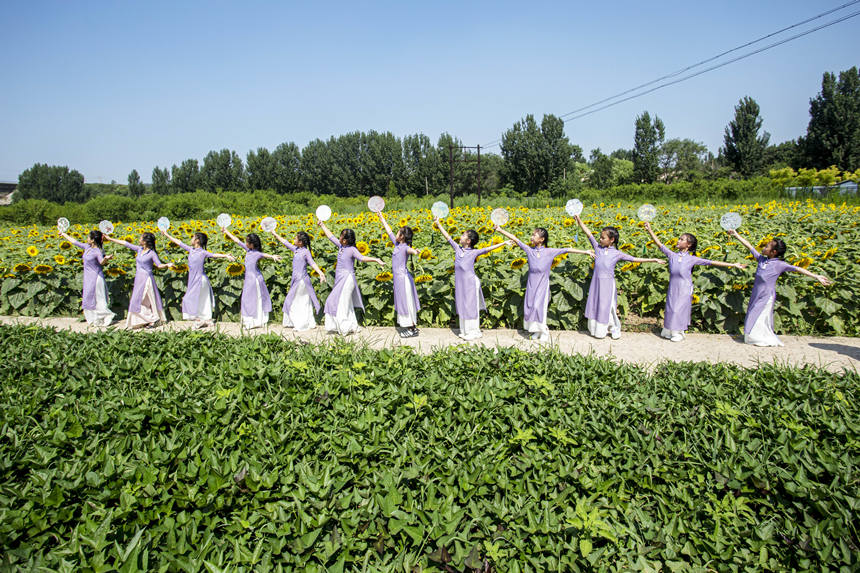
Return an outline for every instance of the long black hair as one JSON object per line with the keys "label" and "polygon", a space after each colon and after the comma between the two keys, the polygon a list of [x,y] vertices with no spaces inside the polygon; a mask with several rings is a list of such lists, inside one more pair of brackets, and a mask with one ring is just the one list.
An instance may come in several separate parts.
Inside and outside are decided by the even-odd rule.
{"label": "long black hair", "polygon": [[246,237],[246,243],[251,244],[251,250],[259,251],[262,252],[262,246],[261,241],[259,237],[256,233],[249,233]]}
{"label": "long black hair", "polygon": [[346,241],[347,246],[354,247],[356,243],[356,239],[354,231],[352,229],[346,228],[341,231],[340,236],[341,239]]}
{"label": "long black hair", "polygon": [[771,240],[774,245],[774,249],[776,253],[776,258],[783,259],[786,251],[787,247],[785,243],[781,238],[775,238]]}
{"label": "long black hair", "polygon": [[413,239],[413,229],[408,226],[404,226],[399,229],[399,232],[403,235],[404,243],[411,247]]}
{"label": "long black hair", "polygon": [[301,247],[309,248],[310,242],[310,238],[308,234],[304,231],[300,231],[295,234]]}
{"label": "long black hair", "polygon": [[144,232],[141,237],[144,244],[146,248],[156,253],[156,239],[154,234],[150,232]]}
{"label": "long black hair", "polygon": [[95,229],[89,232],[89,239],[93,241],[96,246],[100,249],[104,248],[103,247],[103,233],[99,230]]}
{"label": "long black hair", "polygon": [[479,240],[479,236],[477,232],[473,229],[467,229],[465,233],[470,243],[469,248],[475,248]]}
{"label": "long black hair", "polygon": [[683,233],[680,237],[686,237],[689,244],[688,250],[692,255],[696,255],[697,249],[697,239],[694,234],[688,233]]}
{"label": "long black hair", "polygon": [[197,240],[199,247],[205,250],[208,243],[208,237],[205,233],[201,232],[194,232],[194,236]]}
{"label": "long black hair", "polygon": [[602,229],[601,233],[605,231],[610,238],[614,241],[614,246],[618,246],[620,239],[620,234],[617,228],[612,226],[607,226]]}

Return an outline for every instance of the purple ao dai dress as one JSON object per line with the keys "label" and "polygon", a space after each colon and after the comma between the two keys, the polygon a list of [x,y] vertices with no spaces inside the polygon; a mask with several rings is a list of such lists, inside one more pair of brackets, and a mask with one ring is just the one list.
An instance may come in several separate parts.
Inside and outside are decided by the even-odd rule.
{"label": "purple ao dai dress", "polygon": [[338,332],[343,335],[358,331],[358,323],[354,308],[364,309],[362,298],[358,288],[354,270],[354,260],[361,256],[357,248],[353,246],[343,246],[336,238],[328,237],[338,249],[335,283],[326,301],[324,309],[325,317],[325,330],[331,332]]}
{"label": "purple ao dai dress", "polygon": [[190,320],[211,321],[212,319],[215,301],[210,282],[205,272],[205,261],[213,256],[211,252],[201,248],[193,248],[179,241],[179,247],[188,253],[188,281],[187,290],[182,302],[183,320]]}
{"label": "purple ao dai dress", "polygon": [[398,243],[395,236],[389,231],[388,236],[394,246],[392,257],[392,264],[394,303],[398,325],[405,328],[417,326],[417,312],[421,309],[413,276],[407,269],[407,263],[409,256],[409,246],[405,243]]}
{"label": "purple ao dai dress", "polygon": [[283,243],[293,252],[291,285],[283,307],[283,326],[293,328],[298,331],[310,330],[316,326],[315,315],[320,309],[320,305],[312,285],[311,279],[307,271],[307,266],[314,262],[311,254],[308,248],[295,246],[288,242]]}
{"label": "purple ao dai dress", "polygon": [[474,268],[477,257],[492,250],[492,247],[486,247],[481,249],[463,248],[448,237],[449,243],[455,251],[455,306],[459,318],[460,336],[466,338],[476,338],[481,336],[479,321],[479,311],[486,309],[485,301],[481,289],[481,283],[476,274]]}
{"label": "purple ao dai dress", "polygon": [[692,268],[697,265],[710,265],[711,261],[688,253],[674,252],[663,245],[661,250],[668,260],[668,266],[670,277],[665,308],[664,327],[661,333],[662,337],[678,341],[683,340],[685,331],[689,326],[691,314],[693,289],[692,274]]}
{"label": "purple ao dai dress", "polygon": [[115,315],[109,308],[109,299],[102,267],[104,256],[103,251],[97,247],[72,240],[72,244],[84,251],[82,257],[84,273],[83,278],[82,308],[88,324],[99,326],[108,326],[112,321]]}
{"label": "purple ao dai dress", "polygon": [[609,332],[614,339],[620,337],[621,324],[617,314],[617,293],[615,279],[615,267],[618,261],[632,261],[633,257],[614,247],[601,247],[595,238],[589,234],[588,238],[595,251],[594,269],[586,305],[585,316],[588,320],[588,329],[591,335],[603,339]]}
{"label": "purple ao dai dress", "polygon": [[153,272],[154,266],[162,264],[156,252],[127,242],[123,241],[119,243],[136,252],[136,270],[133,289],[130,300],[126,327],[131,328],[146,324],[152,324],[159,321],[166,322],[166,316],[164,312],[161,298],[155,280]]}
{"label": "purple ao dai dress", "polygon": [[548,340],[549,331],[546,323],[548,305],[550,298],[550,278],[552,263],[555,257],[565,252],[566,249],[539,247],[531,247],[516,238],[516,242],[526,255],[528,263],[528,271],[526,289],[523,305],[524,309],[523,326],[526,331],[536,334],[540,340]]}
{"label": "purple ao dai dress", "polygon": [[745,343],[761,346],[784,346],[775,333],[773,327],[773,312],[776,295],[775,286],[780,275],[788,271],[797,271],[798,267],[789,264],[782,259],[765,257],[754,248],[749,250],[757,262],[757,267],[752,291],[747,311],[744,327],[744,339]]}
{"label": "purple ao dai dress", "polygon": [[241,299],[241,312],[242,326],[248,329],[258,328],[268,324],[269,314],[272,310],[271,299],[261,272],[258,266],[258,262],[264,256],[261,251],[249,249],[245,244],[240,245],[246,252],[244,261],[245,269],[244,281]]}

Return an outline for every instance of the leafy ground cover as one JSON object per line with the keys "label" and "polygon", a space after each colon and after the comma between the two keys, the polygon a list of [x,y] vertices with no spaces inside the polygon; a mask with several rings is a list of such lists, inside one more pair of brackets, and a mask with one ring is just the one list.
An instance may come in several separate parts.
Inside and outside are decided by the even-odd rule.
{"label": "leafy ground cover", "polygon": [[[856,294],[860,289],[859,205],[804,201],[774,201],[766,204],[704,205],[680,203],[661,207],[654,226],[662,241],[673,247],[682,232],[696,233],[701,256],[721,261],[753,263],[746,271],[702,267],[695,271],[691,331],[739,333],[753,282],[754,264],[748,252],[726,235],[719,226],[720,214],[733,209],[745,217],[741,231],[752,243],[761,245],[778,236],[788,243],[787,261],[834,278],[836,284],[827,288],[796,274],[779,280],[775,329],[781,333],[857,335],[860,315]],[[0,227],[0,313],[47,316],[79,314],[82,279],[80,251],[58,237],[54,227]],[[428,209],[386,212],[392,226],[410,225],[415,231],[415,245],[421,252],[411,263],[422,308],[418,318],[421,325],[446,327],[454,321],[453,252],[433,227]],[[505,249],[480,259],[477,266],[489,310],[481,316],[484,328],[521,326],[527,264],[519,248]],[[233,252],[239,257],[238,263],[210,262],[207,269],[217,299],[216,319],[237,321],[244,269],[240,249],[221,238],[214,220],[175,221],[171,233],[189,243],[195,230],[210,234],[210,250]],[[630,264],[617,266],[620,316],[634,322],[644,318],[661,320],[668,282],[666,266]],[[586,257],[573,255],[556,259],[548,316],[549,327],[573,330],[581,328],[592,263]],[[662,256],[635,217],[637,204],[621,202],[612,204],[592,203],[582,216],[594,232],[609,224],[621,229],[621,249],[637,256]],[[532,209],[510,205],[511,219],[507,228],[526,241],[535,226],[548,228],[553,246],[589,247],[585,236],[560,207]],[[366,302],[365,324],[390,326],[394,321],[391,273],[375,265],[358,265],[357,276]],[[311,215],[278,217],[278,232],[291,240],[300,229],[312,233],[312,253],[330,280],[326,286],[315,282],[317,294],[324,300],[333,284],[336,249],[320,235]],[[389,261],[392,247],[375,216],[366,212],[336,213],[329,225],[336,233],[347,226],[356,230],[359,249]],[[179,319],[187,278],[186,253],[159,239],[160,257],[177,263],[176,269],[155,274],[170,316]],[[106,249],[117,256],[105,270],[113,309],[123,317],[133,283],[134,261],[130,250],[110,245]],[[286,263],[263,262],[261,266],[274,301],[276,319],[290,284],[289,251],[263,232],[264,250],[287,255]],[[454,237],[470,227],[479,230],[482,246],[501,239],[489,222],[490,208],[457,207],[444,222]],[[136,243],[142,231],[157,232],[153,222],[119,223],[114,235]],[[240,235],[258,231],[260,217],[234,217],[233,231]],[[75,224],[69,232],[83,240],[90,229]]]}
{"label": "leafy ground cover", "polygon": [[342,343],[317,348],[267,336],[238,339],[192,333],[139,336],[123,332],[77,335],[30,327],[0,327],[0,433],[0,568],[67,571],[468,570],[500,571],[661,570],[667,571],[760,570],[850,571],[858,569],[858,463],[860,459],[858,375],[768,366],[755,370],[712,364],[665,364],[653,372],[584,356],[470,348],[419,356],[404,348],[374,351]]}

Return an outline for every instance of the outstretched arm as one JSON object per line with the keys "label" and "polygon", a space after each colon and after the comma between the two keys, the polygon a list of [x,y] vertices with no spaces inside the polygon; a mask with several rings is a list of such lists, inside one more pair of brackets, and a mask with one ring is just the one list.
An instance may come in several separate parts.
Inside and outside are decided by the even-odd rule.
{"label": "outstretched arm", "polygon": [[661,251],[665,248],[664,244],[661,242],[654,232],[651,227],[650,222],[645,221],[643,225],[652,240],[657,246]]}
{"label": "outstretched arm", "polygon": [[208,258],[222,259],[226,259],[231,261],[235,261],[236,260],[235,256],[231,254],[219,253],[210,253]]}
{"label": "outstretched arm", "polygon": [[582,220],[579,215],[575,215],[574,218],[577,223],[587,238],[594,248],[598,246],[596,241],[592,235],[590,230]]}
{"label": "outstretched arm", "polygon": [[583,250],[572,248],[564,248],[563,252],[571,254],[578,254],[587,255],[593,258],[595,257],[595,252],[592,250]]}
{"label": "outstretched arm", "polygon": [[362,262],[374,262],[380,265],[385,265],[384,261],[378,258],[374,257],[369,257],[362,255],[359,253],[354,258]]}
{"label": "outstretched arm", "polygon": [[629,259],[625,259],[631,262],[642,263],[655,263],[663,265],[667,264],[666,260],[654,258],[644,258],[630,257]]}
{"label": "outstretched arm", "polygon": [[327,227],[323,221],[318,220],[318,224],[328,239],[339,248],[341,246],[339,241],[334,235]]}
{"label": "outstretched arm", "polygon": [[498,232],[512,241],[519,247],[524,250],[524,244],[516,236],[497,225],[494,226],[494,231]]}
{"label": "outstretched arm", "polygon": [[795,267],[794,271],[814,279],[818,281],[821,285],[827,286],[831,285],[833,281],[824,275],[822,274],[816,274],[809,271],[801,267]]}
{"label": "outstretched arm", "polygon": [[184,243],[183,243],[178,239],[168,234],[167,231],[159,229],[162,235],[166,237],[169,241],[181,247]]}
{"label": "outstretched arm", "polygon": [[513,241],[508,240],[503,242],[480,249],[479,252],[481,254],[485,254],[496,250],[506,246],[513,246]]}
{"label": "outstretched arm", "polygon": [[733,237],[745,247],[752,253],[754,257],[758,256],[758,252],[749,241],[744,238],[735,230],[730,230],[726,232]]}
{"label": "outstretched arm", "polygon": [[116,239],[107,234],[103,234],[103,238],[109,241],[133,250],[137,251],[141,248],[128,242],[122,240]]}
{"label": "outstretched arm", "polygon": [[748,265],[741,263],[730,263],[721,261],[717,261],[709,260],[709,265],[713,266],[729,268],[745,269]]}
{"label": "outstretched arm", "polygon": [[76,240],[72,237],[66,233],[58,230],[58,234],[72,244],[79,248],[83,249],[87,248],[86,244],[80,242]]}
{"label": "outstretched arm", "polygon": [[296,251],[296,247],[291,243],[279,235],[277,232],[273,231],[272,234],[280,243],[288,248],[293,252],[295,252]]}
{"label": "outstretched arm", "polygon": [[383,212],[378,212],[377,215],[390,239],[394,244],[395,240],[395,236],[390,226],[382,213]]}
{"label": "outstretched arm", "polygon": [[225,227],[223,230],[224,235],[243,248],[243,249],[248,250],[245,244],[233,234],[228,230]]}
{"label": "outstretched arm", "polygon": [[273,255],[265,253],[261,253],[261,258],[264,258],[276,261],[281,261],[282,257],[279,255]]}

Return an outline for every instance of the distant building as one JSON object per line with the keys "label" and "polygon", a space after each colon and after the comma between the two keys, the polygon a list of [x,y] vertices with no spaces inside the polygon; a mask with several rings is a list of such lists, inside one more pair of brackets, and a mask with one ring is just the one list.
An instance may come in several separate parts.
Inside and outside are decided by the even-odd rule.
{"label": "distant building", "polygon": [[10,183],[0,182],[0,205],[6,205],[11,204],[12,194],[17,187],[17,183]]}
{"label": "distant building", "polygon": [[785,187],[784,190],[786,195],[793,197],[800,195],[811,195],[824,196],[831,192],[837,192],[841,195],[856,195],[858,191],[858,182],[847,180],[838,184],[830,186],[794,187]]}

